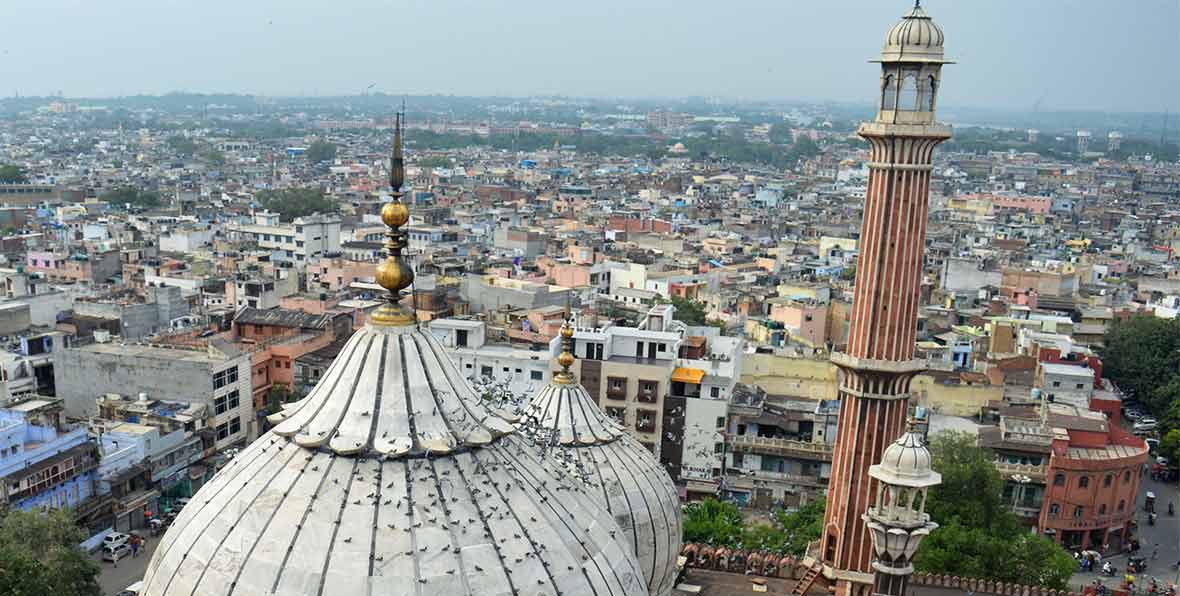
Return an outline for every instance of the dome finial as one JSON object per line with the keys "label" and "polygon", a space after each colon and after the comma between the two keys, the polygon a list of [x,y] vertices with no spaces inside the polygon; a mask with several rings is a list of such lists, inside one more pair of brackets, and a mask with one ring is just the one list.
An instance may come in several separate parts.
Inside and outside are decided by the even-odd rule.
{"label": "dome finial", "polygon": [[561,384],[572,384],[576,383],[576,379],[570,368],[573,364],[575,360],[573,353],[574,349],[574,332],[569,319],[566,319],[562,326],[560,333],[562,340],[562,351],[558,358],[558,363],[563,369],[554,376],[554,382]]}
{"label": "dome finial", "polygon": [[390,167],[390,178],[392,201],[384,205],[381,210],[382,222],[390,228],[386,233],[385,247],[388,251],[388,256],[377,268],[375,281],[389,292],[385,299],[386,303],[369,318],[374,324],[403,326],[415,323],[415,317],[398,304],[401,290],[410,286],[414,279],[414,271],[404,260],[401,253],[407,244],[400,228],[409,221],[409,210],[402,200],[402,188],[405,178],[404,156],[402,146],[402,122],[404,111],[395,113],[395,124],[394,141]]}

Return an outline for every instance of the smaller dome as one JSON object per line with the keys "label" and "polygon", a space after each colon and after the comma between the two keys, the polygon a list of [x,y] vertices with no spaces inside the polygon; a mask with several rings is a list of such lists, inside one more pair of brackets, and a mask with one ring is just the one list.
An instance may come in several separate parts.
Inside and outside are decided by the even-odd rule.
{"label": "smaller dome", "polygon": [[870,475],[880,481],[892,485],[920,488],[940,484],[941,476],[931,468],[931,455],[922,436],[910,429],[896,441],[887,447],[882,455],[880,463],[870,466]]}
{"label": "smaller dome", "polygon": [[943,62],[943,53],[944,35],[941,29],[925,12],[919,5],[917,5],[890,29],[886,36],[881,58],[881,62]]}

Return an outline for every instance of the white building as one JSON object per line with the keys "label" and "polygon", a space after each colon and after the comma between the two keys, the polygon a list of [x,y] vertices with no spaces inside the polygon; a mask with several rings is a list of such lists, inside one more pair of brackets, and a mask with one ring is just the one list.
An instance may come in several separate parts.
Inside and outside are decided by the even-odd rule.
{"label": "white building", "polygon": [[250,223],[229,223],[226,230],[232,235],[255,242],[261,248],[271,251],[276,260],[287,260],[305,264],[309,258],[323,256],[329,253],[338,253],[341,247],[340,240],[341,219],[335,215],[316,214],[295,219],[292,223],[281,223],[277,213],[262,211],[254,214],[254,221]]}
{"label": "white building", "polygon": [[437,319],[429,322],[429,332],[442,343],[461,372],[470,380],[489,379],[504,386],[517,396],[530,395],[548,383],[552,377],[550,355],[547,351],[531,350],[507,344],[491,343],[487,342],[486,325],[483,321],[464,319]]}

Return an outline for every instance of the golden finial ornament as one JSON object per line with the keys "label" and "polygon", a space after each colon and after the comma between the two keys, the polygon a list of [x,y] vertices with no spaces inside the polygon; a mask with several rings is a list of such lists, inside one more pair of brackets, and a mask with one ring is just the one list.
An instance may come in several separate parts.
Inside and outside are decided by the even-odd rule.
{"label": "golden finial ornament", "polygon": [[572,384],[576,383],[576,379],[570,368],[574,364],[575,358],[573,354],[574,348],[574,331],[568,320],[563,325],[560,333],[562,340],[562,351],[557,360],[558,363],[563,369],[554,375],[554,382],[561,384]]}
{"label": "golden finial ornament", "polygon": [[381,210],[381,221],[390,228],[386,233],[386,241],[384,245],[389,254],[378,266],[376,272],[376,282],[390,293],[384,297],[385,303],[369,318],[373,324],[395,326],[414,325],[415,317],[399,304],[400,291],[411,286],[414,279],[413,269],[403,260],[402,251],[406,246],[406,240],[400,228],[409,221],[409,209],[402,201],[403,194],[401,190],[405,181],[405,169],[402,145],[402,113],[398,112],[395,117],[395,130],[393,152],[391,157],[390,178],[392,201],[384,205]]}

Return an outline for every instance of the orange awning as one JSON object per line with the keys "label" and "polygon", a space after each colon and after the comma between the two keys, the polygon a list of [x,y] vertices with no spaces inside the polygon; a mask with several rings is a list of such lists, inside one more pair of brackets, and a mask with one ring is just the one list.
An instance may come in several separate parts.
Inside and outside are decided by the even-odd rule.
{"label": "orange awning", "polygon": [[705,374],[703,370],[698,369],[677,367],[672,374],[671,380],[675,382],[679,382],[695,384],[700,384]]}

